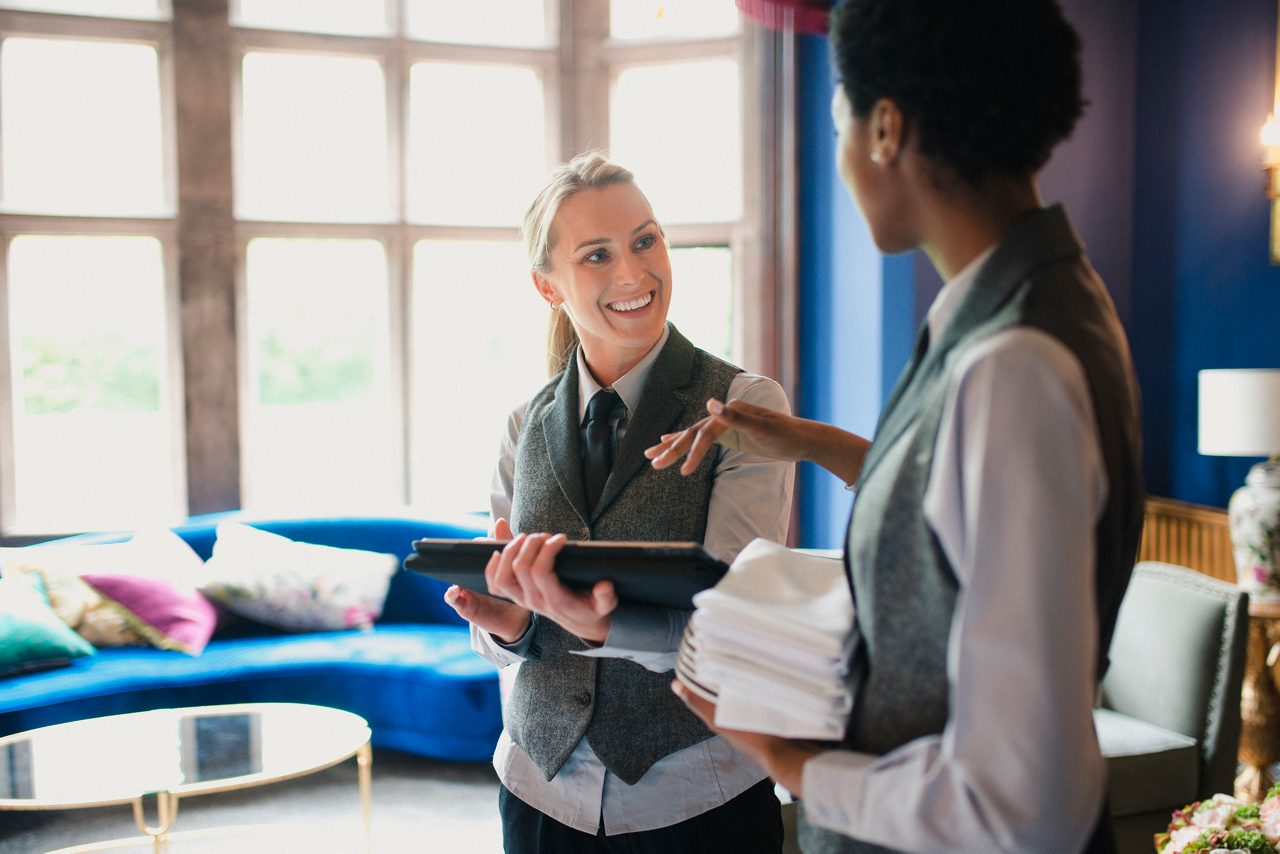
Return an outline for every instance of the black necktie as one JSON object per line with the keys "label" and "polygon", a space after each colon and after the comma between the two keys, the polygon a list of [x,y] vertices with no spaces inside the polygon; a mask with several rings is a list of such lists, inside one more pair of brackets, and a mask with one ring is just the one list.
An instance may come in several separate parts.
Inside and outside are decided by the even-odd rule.
{"label": "black necktie", "polygon": [[584,485],[588,508],[594,511],[612,467],[612,431],[610,421],[611,415],[621,399],[614,391],[602,390],[594,395],[587,405],[585,427]]}

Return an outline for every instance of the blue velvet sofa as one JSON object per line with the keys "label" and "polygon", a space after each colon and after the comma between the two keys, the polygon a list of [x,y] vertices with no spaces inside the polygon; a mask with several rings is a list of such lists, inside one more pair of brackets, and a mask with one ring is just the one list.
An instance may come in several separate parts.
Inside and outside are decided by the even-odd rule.
{"label": "blue velvet sofa", "polygon": [[[370,722],[373,745],[452,761],[490,759],[501,729],[499,683],[494,668],[471,651],[467,627],[442,600],[443,584],[401,568],[393,576],[382,614],[373,630],[290,634],[263,628],[240,629],[235,637],[216,634],[199,657],[147,647],[104,648],[95,655],[74,660],[70,666],[0,679],[0,735],[71,720],[156,708],[263,701],[312,703],[350,710]],[[252,526],[304,542],[408,555],[413,540],[424,537],[473,537],[485,533],[481,519],[446,522],[390,517],[345,517],[263,521],[239,518]],[[196,518],[174,529],[205,560],[211,555],[217,523],[228,513]],[[101,534],[71,538],[88,543],[120,542],[128,534]]]}

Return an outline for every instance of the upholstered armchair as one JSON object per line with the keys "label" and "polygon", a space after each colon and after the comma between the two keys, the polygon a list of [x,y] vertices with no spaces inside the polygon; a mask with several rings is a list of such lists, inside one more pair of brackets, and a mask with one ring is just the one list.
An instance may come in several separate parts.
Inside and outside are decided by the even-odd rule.
{"label": "upholstered armchair", "polygon": [[1172,810],[1217,792],[1232,793],[1240,731],[1240,702],[1248,626],[1248,596],[1240,588],[1173,564],[1146,562],[1138,564],[1121,608],[1111,648],[1111,665],[1103,681],[1095,722],[1109,772],[1109,801],[1121,854],[1152,852],[1152,835],[1165,829]]}

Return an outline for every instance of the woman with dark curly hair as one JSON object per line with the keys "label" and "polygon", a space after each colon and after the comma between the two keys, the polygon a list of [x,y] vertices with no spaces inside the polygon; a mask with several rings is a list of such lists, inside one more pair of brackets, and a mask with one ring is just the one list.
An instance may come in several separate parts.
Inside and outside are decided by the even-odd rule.
{"label": "woman with dark curly hair", "polygon": [[[802,800],[801,841],[805,851],[1079,852],[1112,849],[1104,802],[1106,772],[1091,718],[1095,688],[1136,552],[1142,517],[1138,398],[1127,342],[1110,299],[1061,206],[1042,207],[1036,175],[1081,114],[1079,39],[1053,0],[848,0],[832,14],[832,50],[840,81],[832,107],[840,172],[885,253],[923,248],[947,283],[927,313],[915,351],[882,413],[873,443],[817,422],[709,400],[710,417],[647,451],[655,466],[693,465],[715,442],[777,457],[815,461],[858,488],[845,549],[860,639],[850,665],[855,705],[839,749],[757,734],[720,730]],[[676,683],[675,690],[710,723],[715,708]]]}

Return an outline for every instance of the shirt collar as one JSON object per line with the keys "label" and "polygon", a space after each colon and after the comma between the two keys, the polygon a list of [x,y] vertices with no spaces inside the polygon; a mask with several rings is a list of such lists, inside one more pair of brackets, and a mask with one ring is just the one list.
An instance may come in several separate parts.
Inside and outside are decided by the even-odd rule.
{"label": "shirt collar", "polygon": [[944,285],[927,312],[927,320],[930,340],[937,342],[963,299],[971,289],[981,267],[994,251],[997,244],[989,247],[974,258],[971,262]]}
{"label": "shirt collar", "polygon": [[[628,413],[633,413],[638,405],[648,376],[669,337],[669,328],[665,324],[660,338],[645,356],[628,372],[614,383],[611,387],[619,396],[626,407]],[[580,345],[577,350],[579,405],[579,424],[585,416],[587,404],[602,387],[596,380],[587,366]]]}

